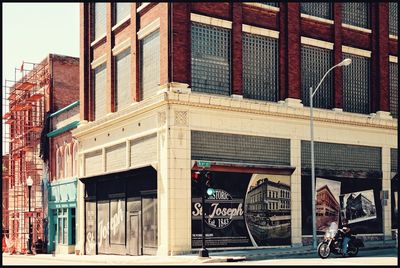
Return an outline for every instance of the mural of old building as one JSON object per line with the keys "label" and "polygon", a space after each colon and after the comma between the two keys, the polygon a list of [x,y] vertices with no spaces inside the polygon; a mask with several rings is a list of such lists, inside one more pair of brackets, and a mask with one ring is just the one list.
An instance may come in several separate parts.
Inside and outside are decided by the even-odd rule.
{"label": "mural of old building", "polygon": [[340,210],[340,204],[333,195],[331,191],[327,185],[325,185],[317,190],[316,208],[317,222],[317,230],[320,230],[324,226],[329,226],[329,223],[334,222],[338,222],[338,218]]}
{"label": "mural of old building", "polygon": [[375,216],[376,212],[375,206],[371,200],[370,200],[361,193],[356,194],[358,195],[352,194],[351,194],[347,200],[346,207],[345,205],[346,213],[346,217],[350,220],[356,219],[362,217],[366,217]]}

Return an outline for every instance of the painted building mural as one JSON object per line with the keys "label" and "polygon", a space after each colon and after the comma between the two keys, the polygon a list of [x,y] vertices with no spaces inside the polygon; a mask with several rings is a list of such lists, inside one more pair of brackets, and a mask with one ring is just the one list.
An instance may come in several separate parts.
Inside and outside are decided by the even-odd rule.
{"label": "painted building mural", "polygon": [[[205,239],[206,247],[228,247],[255,246],[290,245],[291,241],[290,214],[290,176],[263,174],[237,173],[228,172],[212,172],[213,187],[216,192],[205,200]],[[202,239],[201,225],[202,215],[201,196],[196,185],[192,185],[192,247],[195,248],[201,247]]]}

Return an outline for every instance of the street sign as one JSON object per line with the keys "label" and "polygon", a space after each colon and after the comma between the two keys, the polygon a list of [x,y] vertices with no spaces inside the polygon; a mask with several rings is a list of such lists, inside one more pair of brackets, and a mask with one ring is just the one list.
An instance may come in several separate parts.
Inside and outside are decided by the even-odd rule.
{"label": "street sign", "polygon": [[197,160],[197,165],[198,167],[209,168],[211,167],[211,163],[212,162],[208,161],[199,160],[198,162]]}

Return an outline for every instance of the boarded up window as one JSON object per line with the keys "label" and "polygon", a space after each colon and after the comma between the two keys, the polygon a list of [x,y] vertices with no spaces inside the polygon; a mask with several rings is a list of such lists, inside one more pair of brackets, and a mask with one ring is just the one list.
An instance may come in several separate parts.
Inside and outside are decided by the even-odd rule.
{"label": "boarded up window", "polygon": [[192,23],[191,32],[191,69],[192,91],[202,92],[226,95],[230,95],[230,50],[231,46],[230,37],[230,30],[228,29],[197,23]]}
{"label": "boarded up window", "polygon": [[332,4],[328,2],[301,2],[300,5],[301,13],[302,13],[322,18],[328,19],[332,19]]}
{"label": "boarded up window", "polygon": [[116,62],[115,67],[116,76],[115,83],[115,107],[116,111],[122,110],[130,105],[132,101],[131,94],[130,82],[131,82],[130,78],[131,64],[130,65],[131,57],[130,48],[124,51],[116,56],[115,59]]}
{"label": "boarded up window", "polygon": [[398,63],[389,62],[390,82],[390,111],[392,115],[396,118],[398,117],[398,94],[399,90],[398,85]]}
{"label": "boarded up window", "polygon": [[342,5],[342,21],[343,23],[359,27],[366,28],[370,28],[370,13],[369,9],[370,7],[369,3],[363,2],[343,2]]}
{"label": "boarded up window", "polygon": [[244,91],[243,96],[247,98],[270,101],[277,101],[278,93],[278,39],[245,33],[243,35],[243,79]]}
{"label": "boarded up window", "polygon": [[113,244],[125,245],[125,221],[126,223],[125,217],[126,213],[125,212],[125,201],[124,197],[119,199],[112,199],[110,202],[110,212],[111,216],[109,220],[110,222],[110,243]]}
{"label": "boarded up window", "polygon": [[131,141],[131,152],[130,150],[131,156],[131,166],[135,166],[143,164],[149,164],[153,162],[157,161],[157,136],[158,135],[155,134],[147,136]]}
{"label": "boarded up window", "polygon": [[[302,101],[303,105],[308,106],[310,105],[309,96],[309,88],[312,87],[315,89],[326,72],[332,65],[333,54],[331,50],[310,46],[303,45],[301,48],[301,58],[302,62],[301,67],[301,73]],[[330,72],[324,80],[320,87],[313,97],[313,107],[329,109],[333,108],[333,72]]]}
{"label": "boarded up window", "polygon": [[85,237],[86,241],[85,242],[85,251],[86,255],[95,255],[96,253],[96,201],[86,201],[85,206],[86,206],[85,211],[86,211],[85,220],[85,232],[86,230]]}
{"label": "boarded up window", "polygon": [[140,60],[141,94],[141,98],[144,99],[155,95],[159,88],[160,78],[160,38],[159,31],[156,31],[143,38],[140,43],[141,54]]}
{"label": "boarded up window", "polygon": [[351,58],[352,64],[343,68],[343,111],[357,113],[370,114],[370,58],[343,53],[343,59],[347,58]]}
{"label": "boarded up window", "polygon": [[106,109],[106,75],[106,64],[104,63],[94,69],[94,83],[93,87],[94,109],[94,116],[95,120],[99,119],[105,116],[107,112]]}
{"label": "boarded up window", "polygon": [[125,168],[126,166],[126,143],[122,143],[110,147],[106,149],[106,170],[109,171]]}
{"label": "boarded up window", "polygon": [[283,165],[290,166],[290,139],[285,139],[275,138],[254,136],[230,134],[198,131],[191,131],[191,138],[192,143],[191,154],[192,160],[203,160],[229,162],[243,163],[258,164]]}
{"label": "boarded up window", "polygon": [[129,2],[122,2],[118,3],[119,2],[115,3],[115,24],[117,24],[129,16],[130,16],[131,3]]}
{"label": "boarded up window", "polygon": [[94,3],[94,35],[93,40],[95,40],[97,39],[106,33],[106,3]]}
{"label": "boarded up window", "polygon": [[102,158],[102,154],[101,150],[99,150],[97,151],[85,154],[85,176],[88,176],[101,173],[103,172]]}

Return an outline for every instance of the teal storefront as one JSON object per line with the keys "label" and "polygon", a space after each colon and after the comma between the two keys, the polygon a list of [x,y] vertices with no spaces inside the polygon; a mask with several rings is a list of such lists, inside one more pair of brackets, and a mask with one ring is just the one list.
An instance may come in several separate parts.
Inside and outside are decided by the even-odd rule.
{"label": "teal storefront", "polygon": [[48,252],[50,253],[54,251],[57,253],[75,253],[76,235],[76,228],[77,184],[77,178],[62,179],[53,182],[49,185],[48,194],[48,239]]}

